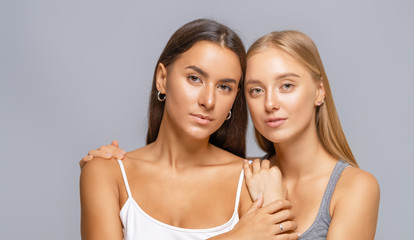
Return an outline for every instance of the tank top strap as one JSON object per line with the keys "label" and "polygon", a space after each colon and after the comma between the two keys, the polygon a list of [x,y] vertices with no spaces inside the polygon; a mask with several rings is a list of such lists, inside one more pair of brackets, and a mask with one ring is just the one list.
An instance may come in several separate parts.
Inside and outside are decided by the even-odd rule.
{"label": "tank top strap", "polygon": [[123,178],[124,182],[128,195],[128,197],[132,197],[131,191],[129,186],[125,170],[121,159],[120,161],[118,158],[118,163],[119,163]]}
{"label": "tank top strap", "polygon": [[327,217],[330,219],[329,209],[331,198],[335,189],[337,182],[343,171],[346,167],[350,166],[348,163],[342,160],[338,160],[332,172],[322,200],[321,207],[322,212],[322,216]]}
{"label": "tank top strap", "polygon": [[244,175],[244,170],[242,169],[239,179],[237,190],[236,197],[235,205],[234,209],[237,213],[239,204],[240,199],[241,191],[243,183]]}

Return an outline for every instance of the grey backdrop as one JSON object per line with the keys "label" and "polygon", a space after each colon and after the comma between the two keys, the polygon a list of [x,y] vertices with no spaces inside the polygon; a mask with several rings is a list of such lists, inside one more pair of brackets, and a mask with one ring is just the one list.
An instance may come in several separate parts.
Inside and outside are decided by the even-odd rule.
{"label": "grey backdrop", "polygon": [[[381,185],[381,202],[376,239],[407,239],[412,233],[413,201],[413,156],[413,90],[414,22],[412,1],[337,1],[329,0],[251,1],[244,3],[240,1],[167,1],[161,2],[117,1],[1,0],[0,5],[0,159],[0,239],[79,239],[79,199],[78,184],[79,170],[78,161],[90,150],[117,138],[124,149],[131,150],[143,146],[146,130],[147,102],[154,65],[167,40],[176,29],[188,21],[202,17],[212,18],[230,26],[239,33],[247,47],[257,38],[273,30],[293,29],[303,31],[312,37],[318,46],[329,77],[340,117],[349,142],[362,168],[374,174]],[[249,128],[248,155],[261,155]]]}

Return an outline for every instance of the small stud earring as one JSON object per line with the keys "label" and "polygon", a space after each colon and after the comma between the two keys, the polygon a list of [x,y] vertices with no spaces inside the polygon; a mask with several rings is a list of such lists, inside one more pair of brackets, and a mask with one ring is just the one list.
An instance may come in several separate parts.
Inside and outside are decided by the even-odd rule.
{"label": "small stud earring", "polygon": [[318,101],[318,106],[320,106],[324,103],[324,99],[320,101]]}

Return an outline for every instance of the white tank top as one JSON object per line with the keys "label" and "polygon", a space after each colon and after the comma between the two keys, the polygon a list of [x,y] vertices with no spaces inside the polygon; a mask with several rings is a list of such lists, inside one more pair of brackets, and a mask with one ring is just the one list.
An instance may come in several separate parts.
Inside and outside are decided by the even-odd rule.
{"label": "white tank top", "polygon": [[242,170],[240,174],[233,214],[229,221],[228,221],[222,225],[216,227],[204,229],[189,229],[172,226],[159,221],[150,216],[142,210],[132,196],[122,161],[118,160],[121,170],[126,189],[128,194],[128,198],[120,212],[120,216],[123,226],[123,240],[129,240],[148,239],[165,240],[169,239],[180,240],[208,239],[208,238],[230,231],[234,227],[239,220],[238,207],[243,179],[244,175]]}

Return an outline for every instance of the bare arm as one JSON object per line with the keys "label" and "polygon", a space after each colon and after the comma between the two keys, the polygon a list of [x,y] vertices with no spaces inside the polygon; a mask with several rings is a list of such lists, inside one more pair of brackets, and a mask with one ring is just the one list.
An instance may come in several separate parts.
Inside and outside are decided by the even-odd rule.
{"label": "bare arm", "polygon": [[119,196],[118,187],[116,179],[116,169],[114,164],[118,164],[113,160],[111,161],[107,160],[97,159],[83,167],[80,178],[81,215],[81,231],[82,239],[89,240],[115,240],[117,239],[122,240],[123,236],[122,231],[122,224],[119,215],[120,210],[119,203]]}
{"label": "bare arm", "polygon": [[348,167],[343,173],[337,184],[331,203],[334,203],[331,212],[332,220],[328,232],[327,239],[330,240],[334,239],[337,240],[345,239],[362,240],[374,239],[375,236],[379,206],[380,192],[378,183],[374,176],[358,168]]}
{"label": "bare arm", "polygon": [[289,221],[294,217],[290,209],[291,205],[289,201],[285,200],[280,200],[273,202],[262,208],[263,202],[263,197],[261,194],[257,200],[256,200],[242,217],[232,231],[228,232],[209,239],[212,240],[253,240],[257,239],[264,240],[283,240],[281,239],[291,240],[298,239],[299,235],[296,233],[281,233],[279,223],[283,222],[290,231],[296,229],[296,223]]}

